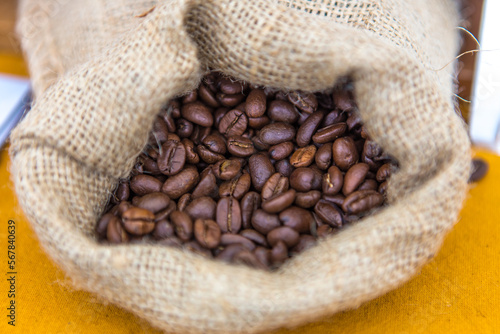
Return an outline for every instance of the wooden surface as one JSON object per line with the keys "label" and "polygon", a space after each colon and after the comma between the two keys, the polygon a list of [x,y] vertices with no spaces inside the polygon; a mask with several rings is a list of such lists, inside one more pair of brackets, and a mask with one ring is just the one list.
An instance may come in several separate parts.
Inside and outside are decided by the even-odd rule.
{"label": "wooden surface", "polygon": [[16,18],[16,14],[17,0],[0,0],[0,53],[21,54],[14,32],[15,22]]}

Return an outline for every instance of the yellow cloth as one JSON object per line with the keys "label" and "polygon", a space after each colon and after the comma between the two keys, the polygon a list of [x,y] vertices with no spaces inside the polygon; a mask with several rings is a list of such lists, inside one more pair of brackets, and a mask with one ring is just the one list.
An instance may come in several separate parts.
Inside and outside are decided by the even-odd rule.
{"label": "yellow cloth", "polygon": [[[484,151],[478,151],[476,155],[489,161],[490,170],[485,179],[471,187],[469,197],[462,211],[460,220],[445,240],[442,250],[419,274],[402,287],[364,305],[356,310],[340,313],[322,321],[293,330],[281,330],[275,333],[353,333],[500,333],[500,224],[499,220],[500,202],[500,193],[497,188],[500,183],[500,157]],[[16,224],[16,328],[7,325],[9,283],[6,278],[1,278],[0,293],[0,333],[160,333],[144,321],[116,306],[103,304],[97,296],[72,289],[65,275],[45,255],[27,221],[17,204],[9,174],[10,163],[6,147],[0,153],[0,246],[2,277],[9,271],[7,265],[7,225],[9,220],[14,220]],[[19,57],[0,55],[0,72],[26,75],[25,65]]]}

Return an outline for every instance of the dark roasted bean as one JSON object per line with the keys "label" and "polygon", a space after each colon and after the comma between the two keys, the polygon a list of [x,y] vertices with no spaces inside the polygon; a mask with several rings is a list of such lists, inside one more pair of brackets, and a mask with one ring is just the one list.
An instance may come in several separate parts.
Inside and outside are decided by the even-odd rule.
{"label": "dark roasted bean", "polygon": [[244,133],[247,128],[248,124],[248,119],[245,113],[237,109],[233,109],[226,113],[219,123],[219,132],[227,137],[236,136],[240,136]]}
{"label": "dark roasted bean", "polygon": [[158,167],[161,172],[162,173],[169,176],[174,175],[181,171],[183,169],[186,159],[186,151],[184,146],[181,142],[168,140],[164,143],[157,161]]}
{"label": "dark roasted bean", "polygon": [[227,196],[231,196],[239,200],[249,191],[251,184],[251,176],[247,172],[229,181],[222,183],[219,189],[219,196],[222,197]]}
{"label": "dark roasted bean", "polygon": [[111,220],[115,217],[117,217],[112,213],[109,212],[107,213],[101,217],[96,226],[96,234],[99,239],[104,239],[106,236],[108,225]]}
{"label": "dark roasted bean", "polygon": [[129,199],[130,195],[130,189],[128,181],[121,180],[116,189],[112,198],[113,199],[115,204],[119,203],[123,201],[127,201]]}
{"label": "dark roasted bean", "polygon": [[336,123],[320,129],[313,135],[312,139],[315,143],[319,144],[323,144],[328,142],[332,142],[336,139],[343,135],[346,131],[347,127],[346,123]]}
{"label": "dark roasted bean", "polygon": [[307,167],[313,163],[317,149],[314,145],[310,145],[302,148],[297,149],[290,158],[290,162],[292,166],[296,168],[303,167]]}
{"label": "dark roasted bean", "polygon": [[123,213],[122,218],[124,229],[128,232],[134,235],[144,235],[152,232],[155,226],[154,219],[154,213],[148,210],[136,207],[132,207]]}
{"label": "dark roasted bean", "polygon": [[182,117],[191,122],[199,125],[205,127],[211,127],[213,124],[213,116],[209,108],[205,105],[200,102],[195,102],[184,105],[181,110]]}
{"label": "dark roasted bean", "polygon": [[356,149],[355,144],[353,139],[349,137],[343,137],[337,139],[333,144],[332,149],[333,155],[333,159],[335,163],[341,170],[346,171],[358,161],[359,157],[358,151]]}
{"label": "dark roasted bean", "polygon": [[275,172],[274,167],[269,159],[266,155],[262,153],[258,153],[250,157],[248,164],[253,186],[257,191],[261,191],[265,183],[271,176]]}
{"label": "dark roasted bean", "polygon": [[217,205],[216,214],[216,220],[220,227],[223,233],[230,233],[237,234],[241,227],[241,209],[238,201],[231,197],[225,197],[220,199]]}
{"label": "dark roasted bean", "polygon": [[221,231],[218,224],[214,221],[210,219],[197,219],[194,224],[194,234],[195,238],[201,246],[210,249],[216,248],[220,244],[221,238]]}
{"label": "dark roasted bean", "polygon": [[236,177],[240,173],[241,169],[241,162],[237,159],[230,159],[228,160],[221,160],[216,163],[212,168],[215,176],[220,179],[225,181],[230,180]]}
{"label": "dark roasted bean", "polygon": [[203,138],[202,142],[205,146],[207,148],[212,152],[224,155],[227,151],[226,143],[224,137],[219,134],[211,134]]}
{"label": "dark roasted bean", "polygon": [[137,197],[137,199],[134,203],[135,206],[151,211],[155,214],[167,208],[170,202],[170,198],[162,192],[156,192],[145,195],[141,197]]}
{"label": "dark roasted bean", "polygon": [[294,189],[299,192],[307,192],[311,190],[319,190],[321,187],[321,178],[312,168],[306,167],[301,167],[303,168],[298,168],[294,170],[290,176],[290,187]]}
{"label": "dark roasted bean", "polygon": [[191,166],[187,166],[184,170],[166,180],[160,190],[165,193],[172,199],[176,199],[188,192],[198,183],[199,179],[199,174],[197,170]]}
{"label": "dark roasted bean", "polygon": [[170,237],[174,237],[175,235],[175,231],[174,227],[167,219],[163,219],[163,220],[157,222],[154,229],[152,234],[153,236],[156,240],[163,239]]}
{"label": "dark roasted bean", "polygon": [[379,168],[376,174],[376,180],[381,183],[385,181],[391,174],[392,170],[391,171],[392,167],[391,164],[387,163],[386,163]]}
{"label": "dark roasted bean", "polygon": [[136,175],[131,179],[130,184],[130,189],[136,194],[140,196],[146,195],[146,194],[154,192],[159,192],[162,187],[162,183],[156,178],[152,176],[146,175]]}
{"label": "dark roasted bean", "polygon": [[118,217],[114,216],[110,220],[107,226],[106,235],[107,240],[111,243],[117,244],[120,243],[124,243],[128,242],[130,238],[125,230],[122,226]]}
{"label": "dark roasted bean", "polygon": [[271,119],[276,122],[294,123],[299,119],[299,114],[295,108],[294,105],[287,101],[275,100],[270,103],[268,109],[268,114]]}
{"label": "dark roasted bean", "polygon": [[234,244],[240,244],[250,251],[254,250],[256,246],[252,241],[240,235],[235,234],[231,234],[227,233],[229,234],[224,234],[221,236],[220,243],[223,246],[228,246]]}
{"label": "dark roasted bean", "polygon": [[212,169],[213,168],[208,168],[200,174],[200,180],[195,189],[193,190],[192,195],[193,199],[205,196],[208,196],[214,198],[218,196],[218,190],[217,181]]}
{"label": "dark roasted bean", "polygon": [[238,94],[230,94],[218,93],[216,96],[218,100],[223,106],[228,107],[234,107],[238,105],[245,99],[245,95],[240,93]]}
{"label": "dark roasted bean", "polygon": [[292,153],[294,149],[294,144],[291,142],[284,142],[273,146],[269,148],[269,154],[272,159],[277,160],[281,160],[286,158],[290,156]]}
{"label": "dark roasted bean", "polygon": [[234,80],[231,78],[222,78],[219,82],[221,92],[225,94],[235,94],[242,93],[245,87],[245,86],[244,82],[240,81]]}
{"label": "dark roasted bean", "polygon": [[208,148],[203,145],[198,145],[196,149],[201,159],[208,164],[212,164],[217,162],[218,161],[225,159],[224,155],[212,152]]}
{"label": "dark roasted bean", "polygon": [[305,192],[301,192],[296,194],[295,204],[300,207],[307,209],[311,208],[312,207],[320,200],[321,196],[321,192],[316,190],[311,190],[313,191]]}
{"label": "dark roasted bean", "polygon": [[251,227],[252,218],[253,214],[260,206],[261,202],[261,198],[259,194],[255,192],[249,192],[245,194],[241,201],[242,222],[242,226],[245,230]]}
{"label": "dark roasted bean", "polygon": [[266,116],[263,116],[261,117],[254,118],[250,117],[248,119],[248,125],[253,129],[259,130],[271,123],[271,122],[270,118]]}
{"label": "dark roasted bean", "polygon": [[186,162],[190,164],[197,164],[200,162],[200,158],[198,154],[195,150],[194,143],[190,140],[191,139],[185,138],[181,141],[184,146],[186,151]]}
{"label": "dark roasted bean", "polygon": [[269,213],[277,213],[282,211],[291,205],[292,205],[295,200],[295,196],[296,192],[294,189],[290,189],[290,190],[274,196],[267,200],[262,203],[262,209]]}
{"label": "dark roasted bean", "polygon": [[331,166],[332,160],[332,143],[326,143],[321,146],[317,151],[315,157],[315,162],[319,169],[325,170],[327,169]]}
{"label": "dark roasted bean", "polygon": [[383,195],[376,191],[370,190],[360,190],[352,193],[346,197],[343,203],[342,208],[346,213],[351,214],[358,214],[363,213],[379,206],[383,203],[384,199]]}
{"label": "dark roasted bean", "polygon": [[315,205],[314,210],[315,212],[322,221],[332,226],[337,227],[341,227],[343,224],[343,216],[341,212],[339,207],[331,202],[323,200],[321,200]]}
{"label": "dark roasted bean", "polygon": [[192,200],[187,206],[184,211],[189,214],[192,219],[199,219],[210,220],[215,218],[216,206],[216,202],[212,198],[204,196],[206,197],[200,197]]}
{"label": "dark roasted bean", "polygon": [[371,179],[364,179],[366,180],[362,182],[357,189],[358,190],[377,190],[379,185],[378,184],[375,180]]}
{"label": "dark roasted bean", "polygon": [[172,212],[176,210],[177,210],[177,206],[175,202],[171,200],[167,207],[163,210],[155,214],[155,218],[154,221],[157,222],[158,222],[164,219],[168,219],[171,213]]}
{"label": "dark roasted bean", "polygon": [[295,127],[290,124],[280,122],[278,123],[273,123],[266,126],[260,130],[259,135],[262,142],[268,145],[274,145],[288,141],[290,141],[294,138],[296,131]]}
{"label": "dark roasted bean", "polygon": [[369,166],[364,163],[357,163],[350,168],[346,173],[344,177],[344,182],[342,190],[343,194],[347,196],[358,188],[364,181],[369,170]]}
{"label": "dark roasted bean", "polygon": [[254,118],[263,116],[266,110],[266,96],[263,90],[259,89],[253,89],[249,94],[246,100],[246,107],[245,111],[248,116]]}
{"label": "dark roasted bean", "polygon": [[177,235],[181,240],[185,242],[190,240],[193,234],[193,224],[192,220],[187,213],[180,211],[173,211],[170,216],[170,220],[175,227],[175,231]]}
{"label": "dark roasted bean", "polygon": [[253,143],[251,139],[240,136],[233,136],[228,138],[227,143],[227,147],[230,154],[237,157],[248,157],[255,153],[255,148]]}
{"label": "dark roasted bean", "polygon": [[294,169],[294,168],[290,163],[288,159],[282,159],[284,160],[277,161],[275,164],[276,171],[280,173],[282,175],[286,177],[290,177]]}
{"label": "dark roasted bean", "polygon": [[309,232],[311,224],[313,223],[313,217],[310,211],[299,207],[292,206],[287,209],[283,211],[279,214],[279,218],[282,224],[291,228],[295,230],[299,233],[305,233]]}
{"label": "dark roasted bean", "polygon": [[240,235],[250,240],[259,245],[267,247],[269,246],[266,237],[260,233],[253,229],[245,229],[240,232]]}
{"label": "dark roasted bean", "polygon": [[220,105],[213,91],[210,90],[206,85],[202,84],[199,88],[198,93],[200,99],[205,103],[211,107],[216,108],[220,106]]}
{"label": "dark roasted bean", "polygon": [[274,214],[269,214],[263,210],[259,209],[253,213],[252,218],[252,227],[259,232],[266,235],[272,230],[280,226],[280,222],[278,216]]}
{"label": "dark roasted bean", "polygon": [[176,124],[178,131],[177,129],[177,134],[182,138],[187,138],[191,136],[193,132],[194,128],[193,123],[192,123],[185,119],[181,118],[177,120]]}
{"label": "dark roasted bean", "polygon": [[311,113],[315,112],[318,106],[318,102],[315,95],[312,93],[308,93],[297,91],[288,93],[288,100],[293,104],[299,109],[307,113]]}
{"label": "dark roasted bean", "polygon": [[303,147],[309,144],[313,135],[317,130],[320,125],[322,120],[324,116],[324,112],[318,111],[311,114],[299,128],[297,132],[296,140],[298,147]]}
{"label": "dark roasted bean", "polygon": [[190,204],[193,199],[192,195],[190,193],[186,193],[180,197],[177,203],[177,210],[180,211],[184,211],[189,204]]}

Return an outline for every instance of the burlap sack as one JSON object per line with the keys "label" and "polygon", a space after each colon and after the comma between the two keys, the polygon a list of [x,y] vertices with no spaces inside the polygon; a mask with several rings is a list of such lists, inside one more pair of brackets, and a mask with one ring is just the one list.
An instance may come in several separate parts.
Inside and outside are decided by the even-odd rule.
{"label": "burlap sack", "polygon": [[[173,0],[169,1],[123,0],[21,0],[18,30],[28,59],[37,99],[32,111],[11,135],[12,171],[18,198],[45,250],[80,288],[91,291],[168,331],[196,333],[254,332],[298,325],[353,307],[394,289],[410,278],[438,251],[444,237],[455,222],[465,194],[469,167],[469,143],[463,123],[453,109],[453,66],[437,70],[454,58],[458,44],[456,4],[450,0],[297,0],[281,1],[251,0]],[[194,254],[156,245],[109,246],[96,243],[93,229],[118,178],[126,177],[143,146],[157,112],[165,101],[191,89],[209,67],[256,84],[289,89],[308,88],[313,91],[331,87],[340,76],[350,75],[354,78],[359,109],[371,136],[400,161],[401,169],[389,182],[390,207],[347,228],[285,264],[278,272],[269,273],[207,260]],[[155,10],[144,17],[136,17],[155,6]]]}

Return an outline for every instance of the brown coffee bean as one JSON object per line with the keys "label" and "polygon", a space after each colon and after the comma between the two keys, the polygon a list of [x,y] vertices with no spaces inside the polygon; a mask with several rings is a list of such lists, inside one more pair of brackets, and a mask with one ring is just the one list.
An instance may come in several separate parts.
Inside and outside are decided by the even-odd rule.
{"label": "brown coffee bean", "polygon": [[260,233],[266,235],[272,230],[280,226],[280,222],[278,216],[274,214],[269,214],[263,210],[259,209],[253,213],[252,218],[252,227]]}
{"label": "brown coffee bean", "polygon": [[308,233],[310,230],[310,226],[313,222],[313,217],[310,211],[299,207],[292,206],[286,209],[279,214],[279,218],[282,224],[293,229],[299,233]]}
{"label": "brown coffee bean", "polygon": [[232,179],[236,177],[240,173],[241,169],[241,162],[237,159],[230,159],[228,160],[221,160],[216,163],[212,168],[215,176],[219,179],[227,181]]}
{"label": "brown coffee bean", "polygon": [[338,109],[335,109],[327,114],[323,120],[321,127],[326,127],[330,125],[339,123],[344,122],[347,120],[347,113],[344,112]]}
{"label": "brown coffee bean", "polygon": [[181,140],[179,136],[178,135],[173,133],[169,133],[167,136],[167,141],[171,141],[178,142]]}
{"label": "brown coffee bean", "polygon": [[190,193],[186,193],[180,197],[177,203],[177,210],[180,211],[185,211],[186,207],[191,203],[193,199],[191,194]]}
{"label": "brown coffee bean", "polygon": [[108,225],[111,220],[115,217],[117,217],[115,215],[109,212],[107,213],[101,217],[96,226],[96,234],[99,239],[103,239],[106,237]]}
{"label": "brown coffee bean", "polygon": [[318,106],[318,102],[315,95],[312,93],[308,93],[297,91],[293,91],[288,94],[288,100],[293,104],[299,109],[309,114],[315,112]]}
{"label": "brown coffee bean", "polygon": [[106,235],[107,240],[111,243],[115,244],[124,243],[128,242],[130,238],[125,230],[122,226],[120,221],[118,217],[114,216],[110,220],[107,226]]}
{"label": "brown coffee bean", "polygon": [[294,189],[299,192],[307,192],[313,190],[319,190],[321,187],[321,178],[312,168],[308,167],[302,167],[294,170],[290,176],[290,187]]}
{"label": "brown coffee bean", "polygon": [[200,174],[200,180],[193,191],[192,194],[193,199],[205,196],[208,196],[214,198],[218,197],[218,190],[217,181],[212,169],[213,168],[208,168]]}
{"label": "brown coffee bean", "polygon": [[365,179],[357,189],[358,190],[377,190],[379,185],[378,184],[375,180],[371,179]]}
{"label": "brown coffee bean", "polygon": [[246,107],[245,111],[248,116],[254,118],[263,116],[266,110],[266,103],[267,98],[263,90],[259,89],[253,89],[249,94],[246,100]]}
{"label": "brown coffee bean", "polygon": [[271,176],[275,172],[274,167],[269,159],[266,155],[262,153],[258,153],[250,157],[248,162],[250,174],[252,181],[252,183],[255,189],[260,192],[262,189],[265,183]]}
{"label": "brown coffee bean", "polygon": [[386,163],[379,168],[376,175],[376,180],[381,183],[385,181],[389,178],[392,173],[392,165],[388,163]]}
{"label": "brown coffee bean", "polygon": [[229,153],[237,157],[248,157],[255,153],[255,148],[253,143],[251,139],[240,136],[233,136],[228,138],[227,144]]}
{"label": "brown coffee bean", "polygon": [[212,164],[217,162],[218,161],[225,159],[224,155],[212,152],[208,148],[203,145],[198,145],[196,149],[201,159],[208,164]]}
{"label": "brown coffee bean", "polygon": [[146,195],[146,194],[154,192],[159,192],[162,187],[162,182],[152,176],[146,175],[137,175],[132,178],[130,182],[130,189],[136,194],[140,196]]}
{"label": "brown coffee bean", "polygon": [[290,163],[288,159],[282,159],[284,160],[277,161],[275,164],[276,171],[280,173],[282,175],[286,177],[290,177],[294,169],[294,168]]}
{"label": "brown coffee bean", "polygon": [[280,122],[278,123],[273,123],[266,126],[260,130],[259,135],[262,142],[268,145],[274,145],[285,142],[290,141],[294,138],[296,131],[295,127],[290,124]]}
{"label": "brown coffee bean", "polygon": [[[378,188],[378,192],[384,196],[385,197],[387,195],[388,181],[384,181],[386,182],[381,183],[379,187]],[[359,190],[361,190],[360,188]]]}
{"label": "brown coffee bean", "polygon": [[271,252],[270,250],[263,247],[258,246],[253,252],[253,253],[255,256],[259,261],[261,263],[267,268],[269,268],[271,264]]}
{"label": "brown coffee bean", "polygon": [[240,232],[240,235],[246,238],[259,245],[267,247],[269,246],[266,237],[260,233],[253,229],[245,229]]}
{"label": "brown coffee bean", "polygon": [[151,193],[138,198],[134,203],[134,205],[140,208],[148,210],[155,214],[163,210],[167,207],[170,202],[170,198],[163,193],[159,192],[154,192],[156,193]]}
{"label": "brown coffee bean", "polygon": [[358,188],[365,179],[367,174],[369,170],[369,166],[364,163],[357,163],[350,168],[346,173],[344,177],[344,182],[342,190],[343,194],[347,196]]}
{"label": "brown coffee bean", "polygon": [[219,126],[221,120],[230,109],[231,108],[224,107],[220,107],[222,108],[218,108],[214,113],[214,126],[217,130]]}
{"label": "brown coffee bean", "polygon": [[231,197],[225,197],[220,199],[217,205],[216,214],[216,220],[220,227],[223,233],[230,233],[237,234],[241,227],[241,209],[238,201]]}
{"label": "brown coffee bean", "polygon": [[138,157],[138,163],[141,164],[142,169],[142,173],[145,173],[155,175],[161,174],[161,173],[158,167],[157,162],[146,156],[142,155]]}
{"label": "brown coffee bean", "polygon": [[318,167],[322,170],[326,170],[327,169],[331,166],[332,160],[332,143],[326,143],[321,146],[317,151],[315,157],[315,162]]}
{"label": "brown coffee bean", "polygon": [[489,166],[487,162],[483,159],[479,158],[474,158],[473,160],[472,158],[471,169],[471,173],[468,182],[471,183],[477,182],[484,178],[488,172],[489,168]]}
{"label": "brown coffee bean", "polygon": [[161,191],[166,194],[172,199],[177,199],[191,190],[198,183],[199,179],[199,174],[196,168],[191,166],[187,166],[184,170],[166,180],[161,189]]}
{"label": "brown coffee bean", "polygon": [[195,239],[199,242],[201,246],[210,249],[216,248],[219,244],[221,239],[221,231],[218,224],[214,221],[210,219],[197,219],[194,224],[194,233]]}
{"label": "brown coffee bean", "polygon": [[302,167],[307,167],[312,164],[314,160],[317,148],[313,145],[311,145],[301,148],[297,149],[290,158],[290,163],[291,163],[293,167],[297,168]]}
{"label": "brown coffee bean", "polygon": [[287,101],[275,100],[269,103],[268,114],[271,119],[276,122],[294,123],[299,119],[299,114],[295,108],[294,105]]}
{"label": "brown coffee bean", "polygon": [[248,192],[251,186],[251,176],[247,173],[243,174],[229,181],[222,183],[219,189],[219,197],[231,196],[239,200]]}
{"label": "brown coffee bean", "polygon": [[157,222],[158,222],[164,219],[168,219],[171,213],[172,212],[176,210],[177,210],[177,206],[175,202],[174,201],[170,201],[167,207],[168,208],[166,208],[155,214],[155,218],[154,221]]}
{"label": "brown coffee bean", "polygon": [[300,192],[296,194],[295,203],[299,207],[307,209],[312,207],[320,200],[321,196],[321,192],[316,190],[311,190],[313,191],[305,192]]}
{"label": "brown coffee bean", "polygon": [[166,141],[163,145],[157,162],[159,170],[164,174],[169,176],[174,175],[181,171],[183,169],[186,159],[186,151],[184,146],[181,142],[175,141]]}
{"label": "brown coffee bean", "polygon": [[193,123],[189,122],[189,121],[182,118],[181,118],[176,121],[177,133],[181,138],[188,138],[192,135],[194,128],[194,127]]}
{"label": "brown coffee bean", "polygon": [[123,225],[125,230],[130,233],[134,235],[144,235],[152,232],[155,226],[154,219],[155,218],[154,213],[148,210],[135,207],[133,207],[123,213],[122,217]]}
{"label": "brown coffee bean", "polygon": [[[166,122],[161,118],[157,117],[154,122],[152,131],[150,132],[148,142],[153,145],[157,145],[162,143],[167,140],[167,136],[169,132]],[[170,117],[167,118],[171,119]]]}
{"label": "brown coffee bean", "polygon": [[185,149],[186,153],[186,162],[190,164],[197,164],[200,162],[200,158],[198,154],[195,150],[194,144],[190,139],[186,138],[185,138],[181,141]]}
{"label": "brown coffee bean", "polygon": [[130,191],[129,182],[126,180],[121,180],[116,189],[112,198],[113,199],[115,204],[120,202],[122,201],[126,201],[129,199],[130,195]]}
{"label": "brown coffee bean", "polygon": [[346,121],[347,127],[348,125],[348,130],[352,132],[358,133],[361,131],[362,121],[360,115],[356,112],[352,112]]}
{"label": "brown coffee bean", "polygon": [[219,82],[221,92],[225,94],[235,94],[242,93],[246,86],[244,82],[240,81],[234,80],[231,78],[222,78]]}
{"label": "brown coffee bean", "polygon": [[185,105],[182,107],[181,112],[182,117],[191,122],[199,125],[205,127],[211,127],[213,124],[213,116],[210,109],[205,105],[200,102],[194,102]]}
{"label": "brown coffee bean", "polygon": [[262,116],[262,117],[253,118],[251,117],[248,118],[248,125],[253,129],[259,130],[271,123],[271,119],[270,118],[266,116]]}
{"label": "brown coffee bean", "polygon": [[254,146],[257,150],[264,151],[269,149],[270,147],[270,145],[264,143],[260,138],[260,132],[257,132],[257,134],[255,136],[251,137],[252,143],[253,141]]}
{"label": "brown coffee bean", "polygon": [[261,202],[261,198],[259,194],[255,192],[249,192],[244,195],[241,201],[242,223],[242,227],[245,229],[250,229],[251,225],[253,213],[260,207]]}
{"label": "brown coffee bean", "polygon": [[202,84],[201,84],[198,90],[198,94],[200,99],[209,106],[215,108],[219,107],[220,105],[218,101],[214,92],[209,89],[206,85]]}
{"label": "brown coffee bean", "polygon": [[333,195],[328,195],[324,194],[322,195],[322,199],[333,203],[340,207],[341,207],[345,199],[345,196],[340,193]]}
{"label": "brown coffee bean", "polygon": [[243,251],[248,251],[243,245],[239,244],[231,244],[223,249],[216,257],[216,259],[221,260],[227,262],[231,262],[235,256],[239,253]]}
{"label": "brown coffee bean", "polygon": [[312,140],[317,144],[323,144],[328,142],[332,142],[341,136],[346,132],[347,128],[346,123],[336,123],[338,124],[333,124],[326,127],[320,129],[313,135]]}
{"label": "brown coffee bean", "polygon": [[223,234],[220,240],[220,244],[223,246],[228,246],[234,244],[240,244],[250,251],[255,250],[256,246],[252,241],[240,235],[234,234]]}
{"label": "brown coffee bean", "polygon": [[170,220],[175,227],[175,231],[180,240],[184,241],[184,242],[188,241],[192,238],[193,234],[193,223],[190,217],[186,212],[178,211],[173,211],[170,216]]}
{"label": "brown coffee bean", "polygon": [[198,219],[211,220],[215,218],[216,206],[216,202],[212,198],[204,196],[206,197],[200,197],[192,200],[187,206],[185,212],[193,219]]}
{"label": "brown coffee bean", "polygon": [[355,105],[350,93],[350,92],[344,89],[339,89],[341,90],[334,90],[332,96],[335,104],[340,110],[345,111],[355,108]]}
{"label": "brown coffee bean", "polygon": [[219,129],[218,127],[220,133],[227,137],[236,136],[240,136],[244,133],[247,128],[248,124],[248,119],[245,113],[237,109],[233,109],[226,113],[219,123]]}
{"label": "brown coffee bean", "polygon": [[349,137],[344,137],[336,139],[333,144],[332,149],[333,155],[333,159],[335,163],[341,170],[346,171],[353,165],[358,162],[359,155],[357,150],[353,139]]}
{"label": "brown coffee bean", "polygon": [[167,116],[170,115],[174,118],[179,118],[180,116],[180,107],[181,105],[179,101],[177,100],[172,100],[166,104],[162,109],[161,115],[163,116]]}
{"label": "brown coffee bean", "polygon": [[311,114],[299,128],[297,132],[296,140],[298,147],[303,147],[309,144],[313,135],[317,130],[320,125],[324,115],[323,111],[318,111]]}
{"label": "brown coffee bean", "polygon": [[268,243],[273,247],[280,241],[284,242],[288,248],[295,246],[299,240],[299,233],[291,228],[286,226],[282,226],[275,229],[270,232],[267,236]]}
{"label": "brown coffee bean", "polygon": [[277,267],[278,266],[282,264],[287,258],[288,260],[288,250],[286,244],[282,241],[280,241],[272,248],[271,253],[271,259],[273,266]]}
{"label": "brown coffee bean", "polygon": [[221,104],[226,107],[234,107],[238,105],[245,99],[245,95],[240,93],[238,94],[231,94],[217,93],[216,97]]}
{"label": "brown coffee bean", "polygon": [[301,235],[299,239],[299,241],[290,251],[292,256],[295,256],[312,247],[317,244],[316,238],[311,235]]}
{"label": "brown coffee bean", "polygon": [[162,220],[157,222],[154,229],[152,234],[154,239],[158,240],[163,239],[170,237],[174,237],[175,235],[175,231],[174,227],[168,220],[164,219]]}
{"label": "brown coffee bean", "polygon": [[323,226],[319,226],[317,230],[317,237],[321,239],[337,233],[338,231],[338,229],[333,227],[329,225],[321,225]]}
{"label": "brown coffee bean", "polygon": [[203,138],[202,143],[207,148],[212,152],[224,155],[227,151],[225,138],[219,134],[215,133],[213,133]]}
{"label": "brown coffee bean", "polygon": [[198,92],[197,90],[193,90],[182,97],[182,103],[184,104],[191,103],[196,101],[198,97]]}
{"label": "brown coffee bean", "polygon": [[269,150],[269,154],[272,159],[277,160],[281,160],[286,158],[290,156],[292,153],[294,149],[294,145],[293,143],[289,141],[290,142],[284,142],[270,147]]}
{"label": "brown coffee bean", "polygon": [[332,226],[337,227],[341,227],[343,224],[343,216],[338,206],[331,202],[323,200],[321,200],[314,206],[314,211],[322,221]]}
{"label": "brown coffee bean", "polygon": [[370,210],[382,205],[384,198],[379,192],[371,190],[359,190],[361,191],[356,191],[347,196],[344,201],[342,206],[342,210],[349,214],[358,214],[363,213]]}
{"label": "brown coffee bean", "polygon": [[292,205],[295,200],[295,196],[296,192],[293,188],[285,192],[274,196],[267,200],[262,203],[262,209],[269,213],[277,213],[282,211],[291,205]]}
{"label": "brown coffee bean", "polygon": [[263,200],[265,201],[269,199],[274,196],[278,195],[287,191],[289,187],[289,183],[288,178],[284,177],[279,173],[275,173],[267,180],[263,187],[261,195]]}

